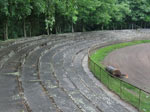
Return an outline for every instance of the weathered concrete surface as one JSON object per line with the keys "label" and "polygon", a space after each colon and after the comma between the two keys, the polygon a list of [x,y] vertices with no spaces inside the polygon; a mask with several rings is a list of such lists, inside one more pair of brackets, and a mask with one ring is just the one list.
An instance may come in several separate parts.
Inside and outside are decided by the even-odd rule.
{"label": "weathered concrete surface", "polygon": [[1,44],[0,51],[0,112],[64,112],[132,112],[137,111],[129,106],[119,102],[119,100],[114,99],[112,95],[108,94],[103,89],[94,77],[91,80],[91,75],[88,75],[90,72],[85,71],[85,68],[83,68],[82,64],[84,57],[87,53],[88,48],[96,44],[108,43],[112,41],[115,42],[121,40],[130,40],[135,39],[148,38],[150,34],[149,30],[139,30],[133,31],[125,30],[123,31],[105,31],[82,33],[66,34],[46,36],[41,36],[33,38],[23,39],[8,44]]}

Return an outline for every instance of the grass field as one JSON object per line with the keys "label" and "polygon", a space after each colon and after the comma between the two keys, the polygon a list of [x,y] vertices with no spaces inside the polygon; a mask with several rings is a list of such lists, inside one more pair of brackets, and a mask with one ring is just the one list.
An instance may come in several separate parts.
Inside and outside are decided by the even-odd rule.
{"label": "grass field", "polygon": [[150,43],[150,40],[138,40],[140,41],[135,41],[123,43],[107,46],[97,50],[96,51],[95,53],[91,54],[90,59],[90,63],[89,61],[90,66],[89,66],[91,71],[92,71],[95,76],[104,84],[112,91],[113,91],[123,99],[128,102],[134,106],[142,112],[150,112],[150,94],[147,93],[138,88],[123,81],[115,77],[112,77],[109,73],[104,70],[104,66],[101,63],[108,54],[114,50],[128,46],[139,44],[146,43]]}

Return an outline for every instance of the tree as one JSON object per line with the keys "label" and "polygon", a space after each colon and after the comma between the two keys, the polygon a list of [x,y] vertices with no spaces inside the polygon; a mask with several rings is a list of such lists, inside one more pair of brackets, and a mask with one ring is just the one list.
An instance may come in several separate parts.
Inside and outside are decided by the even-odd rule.
{"label": "tree", "polygon": [[[131,13],[130,6],[129,7],[129,2],[128,1],[124,1],[120,0],[122,1],[117,1],[117,5],[116,3],[113,9],[113,12],[111,13],[112,21],[114,23],[119,24],[121,25],[121,29],[122,29],[122,24],[126,23],[126,21],[128,17]],[[114,28],[115,30],[115,27],[113,23],[113,30]]]}
{"label": "tree", "polygon": [[101,26],[102,31],[103,30],[105,25],[109,24],[111,20],[111,14],[113,10],[115,2],[114,0],[109,0],[105,1],[101,0],[97,0],[97,4],[96,2],[95,5],[96,9],[91,13],[94,13],[94,15],[92,19],[92,23],[94,23]]}
{"label": "tree", "polygon": [[96,1],[90,0],[79,0],[77,1],[78,11],[78,24],[80,24],[82,28],[82,32],[83,31],[87,30],[85,29],[85,25],[89,23],[89,18],[91,18],[91,17],[90,13],[95,10],[96,10],[95,5],[94,1],[95,2]]}
{"label": "tree", "polygon": [[39,35],[40,33],[39,32],[41,31],[38,30],[39,28],[40,27],[42,26],[40,26],[39,25],[40,23],[38,22],[40,21],[44,19],[44,15],[46,8],[46,4],[45,0],[32,0],[30,3],[30,4],[32,8],[31,13],[28,17],[27,19],[29,22],[29,30],[30,28],[29,32],[30,36],[32,36],[32,32],[33,28],[31,27],[35,27],[35,26],[35,24],[39,23],[38,24],[37,26],[36,24],[37,28],[38,26],[37,30],[36,28],[36,33],[37,31]]}
{"label": "tree", "polygon": [[77,1],[75,0],[66,0],[65,3],[66,1],[65,8],[65,15],[70,23],[71,23],[72,32],[74,32],[74,28],[73,25],[76,24],[78,17],[77,18],[78,12],[77,8],[78,9],[77,5]]}
{"label": "tree", "polygon": [[148,27],[150,20],[150,0],[0,0],[0,17],[1,22],[0,27],[0,36],[4,35],[3,36],[4,40],[7,40],[9,36],[9,38],[13,38],[24,35],[25,38],[28,35],[32,36],[41,34],[60,33],[68,32],[81,31],[103,30],[104,29],[121,29],[126,27],[126,25],[130,26],[132,24],[143,27]]}
{"label": "tree", "polygon": [[50,32],[51,30],[51,33],[55,22],[55,6],[57,2],[57,0],[46,0],[46,7],[45,14],[46,18],[45,21],[47,33],[49,36]]}
{"label": "tree", "polygon": [[143,24],[143,23],[148,22],[150,21],[150,15],[149,17],[150,11],[150,4],[149,0],[135,0],[133,1],[129,1],[131,10],[131,14],[130,17],[133,22],[141,26],[142,28]]}
{"label": "tree", "polygon": [[26,19],[31,13],[32,5],[31,7],[30,0],[16,0],[16,6],[18,7],[14,8],[17,10],[15,10],[16,16],[18,19],[23,21],[23,27],[24,37],[27,37],[26,30]]}
{"label": "tree", "polygon": [[3,17],[4,22],[3,20],[4,24],[4,40],[7,40],[8,38],[8,22],[10,15],[9,7],[9,3],[8,0],[3,0],[5,1],[0,1],[0,15],[2,19]]}

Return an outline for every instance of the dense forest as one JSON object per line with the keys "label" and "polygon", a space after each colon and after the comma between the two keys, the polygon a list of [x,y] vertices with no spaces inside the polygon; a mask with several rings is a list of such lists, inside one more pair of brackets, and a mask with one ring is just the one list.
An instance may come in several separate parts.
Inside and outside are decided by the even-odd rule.
{"label": "dense forest", "polygon": [[27,37],[39,35],[44,34],[55,34],[69,32],[80,32],[98,30],[111,30],[122,29],[143,28],[147,28],[150,26],[149,21],[150,23],[150,0],[0,0],[0,39],[6,40],[9,38]]}

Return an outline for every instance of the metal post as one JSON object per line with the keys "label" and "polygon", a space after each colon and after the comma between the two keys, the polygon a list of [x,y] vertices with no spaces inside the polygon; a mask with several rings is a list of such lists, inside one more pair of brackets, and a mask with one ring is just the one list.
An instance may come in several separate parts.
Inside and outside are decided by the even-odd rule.
{"label": "metal post", "polygon": [[101,80],[101,67],[99,65],[100,75],[100,82]]}
{"label": "metal post", "polygon": [[95,69],[95,61],[94,64],[94,73],[96,76]]}
{"label": "metal post", "polygon": [[140,112],[141,99],[141,88],[139,91],[139,105],[138,108]]}
{"label": "metal post", "polygon": [[[108,87],[110,90],[109,83],[109,79],[110,75],[106,74],[108,75]],[[106,73],[107,73],[107,72],[106,71]]]}
{"label": "metal post", "polygon": [[120,79],[120,97],[122,97],[122,81]]}
{"label": "metal post", "polygon": [[103,74],[102,73],[103,69],[101,67],[101,83],[103,78],[102,77]]}
{"label": "metal post", "polygon": [[91,61],[89,57],[88,62],[89,63],[88,66],[91,72]]}
{"label": "metal post", "polygon": [[94,64],[92,60],[91,62],[92,62],[91,66],[92,65],[91,67],[93,75],[94,73],[94,67],[93,69],[94,65],[92,64]]}
{"label": "metal post", "polygon": [[89,65],[90,61],[89,63],[89,55],[88,58],[88,68],[90,68]]}
{"label": "metal post", "polygon": [[92,62],[90,58],[90,70],[92,73]]}

